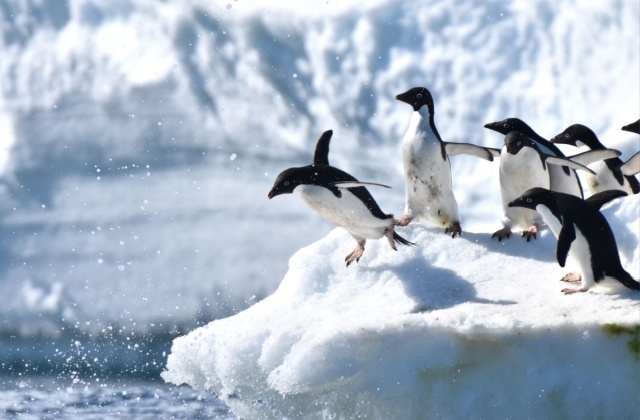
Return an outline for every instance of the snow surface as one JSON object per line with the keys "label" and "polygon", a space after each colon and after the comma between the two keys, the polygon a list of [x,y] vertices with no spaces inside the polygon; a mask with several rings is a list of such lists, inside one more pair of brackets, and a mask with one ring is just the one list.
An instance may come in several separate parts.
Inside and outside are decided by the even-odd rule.
{"label": "snow surface", "polygon": [[[63,327],[94,333],[116,323],[138,332],[166,332],[234,314],[274,292],[286,272],[288,258],[298,249],[327,234],[333,228],[312,214],[299,199],[266,200],[275,175],[285,168],[309,163],[317,136],[328,128],[335,131],[330,161],[359,178],[391,185],[394,190],[374,193],[384,211],[401,215],[404,195],[400,143],[410,117],[408,108],[393,98],[414,85],[425,85],[434,93],[438,128],[444,139],[501,147],[502,137],[481,127],[487,122],[518,115],[547,138],[577,121],[591,127],[606,145],[621,149],[625,160],[638,150],[638,136],[618,129],[640,116],[638,1],[464,1],[396,2],[388,0],[292,3],[247,1],[63,0],[0,1],[0,286],[0,331],[9,334],[58,334]],[[464,231],[487,232],[498,229],[501,210],[497,165],[467,157],[454,157],[454,184]]]}
{"label": "snow surface", "polygon": [[[213,322],[175,340],[163,379],[217,393],[240,418],[354,418],[358,416],[384,418],[639,418],[640,368],[637,345],[640,313],[640,293],[626,289],[619,294],[586,293],[566,296],[559,291],[567,285],[558,281],[567,272],[555,262],[556,240],[547,228],[540,238],[529,243],[517,236],[499,243],[487,233],[466,233],[459,239],[452,239],[438,230],[412,225],[402,233],[419,246],[392,252],[384,241],[370,241],[360,264],[346,269],[342,258],[354,244],[348,234],[341,228],[295,254],[289,262],[289,270],[274,294],[237,315]],[[626,269],[640,278],[640,195],[613,202],[604,212],[616,233]],[[612,334],[606,324],[627,327],[632,333]],[[635,350],[629,344],[636,339]]]}

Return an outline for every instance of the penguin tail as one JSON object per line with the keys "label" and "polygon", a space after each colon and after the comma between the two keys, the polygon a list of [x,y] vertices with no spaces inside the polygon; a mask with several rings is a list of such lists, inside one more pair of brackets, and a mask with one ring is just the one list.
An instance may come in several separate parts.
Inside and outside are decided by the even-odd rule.
{"label": "penguin tail", "polygon": [[632,277],[629,273],[624,270],[623,269],[621,275],[617,276],[616,279],[626,287],[632,290],[640,291],[640,282],[639,282]]}
{"label": "penguin tail", "polygon": [[416,244],[405,239],[399,235],[394,231],[393,234],[393,238],[394,242],[403,245],[408,246],[412,246],[416,245]]}

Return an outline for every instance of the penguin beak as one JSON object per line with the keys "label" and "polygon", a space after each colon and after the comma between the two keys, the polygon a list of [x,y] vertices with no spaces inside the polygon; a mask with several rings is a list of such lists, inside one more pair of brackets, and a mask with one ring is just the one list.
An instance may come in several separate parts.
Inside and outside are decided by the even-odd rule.
{"label": "penguin beak", "polygon": [[274,191],[273,188],[268,194],[268,199],[272,199],[273,197],[277,195]]}
{"label": "penguin beak", "polygon": [[550,139],[550,140],[552,143],[563,144],[569,144],[565,139],[563,135],[562,134],[558,134]]}
{"label": "penguin beak", "polygon": [[394,97],[398,100],[407,103],[413,106],[413,105],[408,97],[407,98],[406,91],[405,93],[399,94]]}
{"label": "penguin beak", "polygon": [[516,204],[517,199],[512,201],[507,204],[508,207],[515,207],[513,206],[517,207],[517,202]]}

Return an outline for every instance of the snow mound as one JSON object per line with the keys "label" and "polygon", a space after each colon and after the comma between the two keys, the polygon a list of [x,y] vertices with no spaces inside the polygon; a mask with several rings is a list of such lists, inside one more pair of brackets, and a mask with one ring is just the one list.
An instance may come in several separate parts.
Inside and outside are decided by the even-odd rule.
{"label": "snow mound", "polygon": [[[344,230],[334,229],[327,237],[297,252],[291,259],[289,270],[274,294],[233,317],[215,321],[175,340],[163,378],[167,381],[217,393],[240,418],[287,417],[322,418],[369,416],[376,418],[478,418],[499,416],[525,418],[568,417],[639,418],[638,333],[640,329],[639,295],[627,289],[618,294],[587,293],[564,296],[560,291],[565,285],[557,280],[568,271],[555,262],[556,240],[547,228],[531,244],[516,236],[500,244],[487,233],[467,233],[453,240],[438,230],[415,225],[402,230],[402,234],[419,245],[393,252],[385,241],[370,241],[358,266],[346,268],[342,260],[355,243]],[[640,197],[636,195],[613,203],[603,211],[616,233],[624,267],[638,279],[640,271],[639,232]]]}

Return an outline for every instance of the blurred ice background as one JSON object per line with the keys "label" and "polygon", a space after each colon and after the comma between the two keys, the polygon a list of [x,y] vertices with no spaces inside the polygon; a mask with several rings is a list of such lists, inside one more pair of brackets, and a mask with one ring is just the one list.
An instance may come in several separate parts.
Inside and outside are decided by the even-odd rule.
{"label": "blurred ice background", "polygon": [[[401,215],[404,195],[399,145],[412,111],[393,97],[414,85],[427,86],[435,96],[436,122],[443,139],[501,147],[502,137],[481,127],[485,123],[517,115],[547,138],[578,122],[590,126],[606,145],[620,149],[625,160],[639,149],[639,137],[619,129],[640,117],[640,1],[450,0],[395,2],[390,0],[289,2],[285,1],[123,0],[0,0],[0,366],[12,375],[76,367],[74,372],[126,371],[128,375],[158,376],[170,338],[204,323],[236,313],[272,293],[286,272],[289,257],[299,248],[324,236],[332,227],[311,213],[297,197],[266,198],[274,178],[284,168],[309,164],[316,139],[325,129],[334,129],[330,161],[360,179],[392,185],[394,190],[373,192],[384,211]],[[454,187],[466,231],[486,232],[499,227],[500,205],[497,165],[467,157],[454,157]],[[75,362],[57,354],[83,346],[121,355],[94,363],[80,350]]]}

